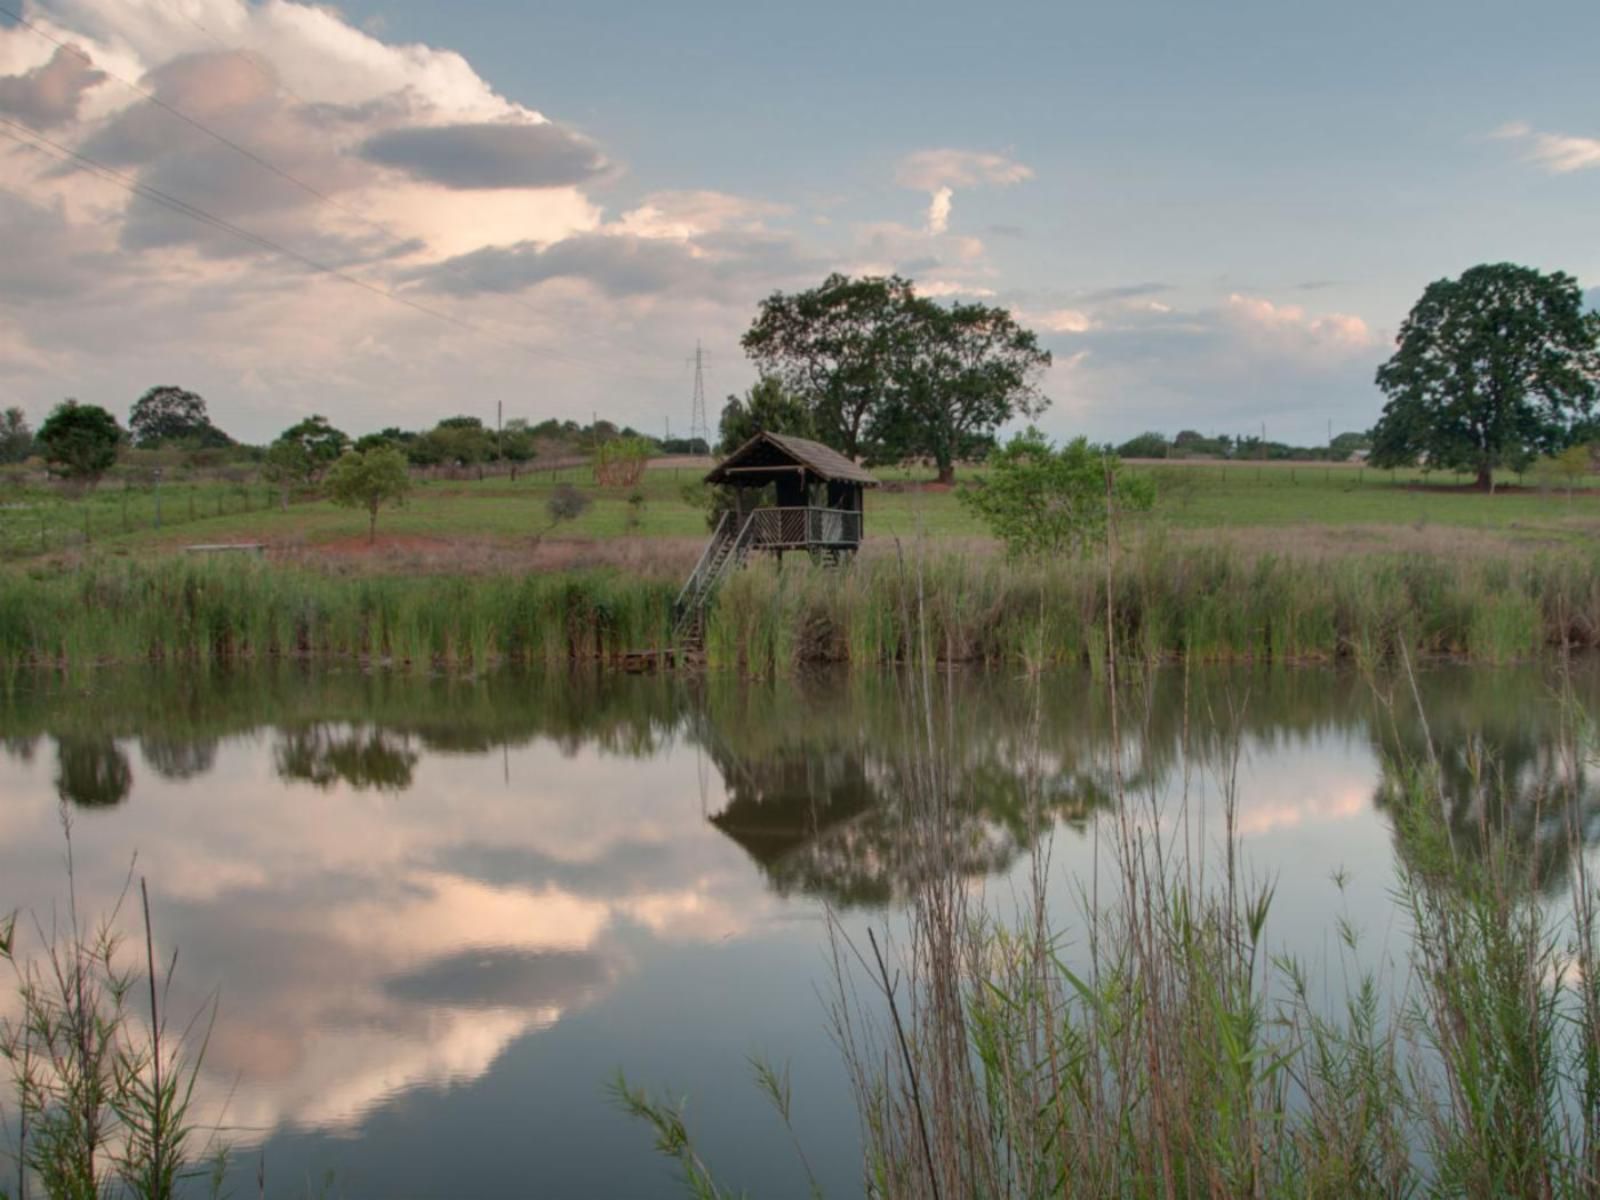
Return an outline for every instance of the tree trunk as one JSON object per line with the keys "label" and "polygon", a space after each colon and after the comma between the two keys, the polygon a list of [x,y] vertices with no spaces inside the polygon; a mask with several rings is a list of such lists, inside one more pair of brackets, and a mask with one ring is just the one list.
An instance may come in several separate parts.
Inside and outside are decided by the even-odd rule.
{"label": "tree trunk", "polygon": [[1489,492],[1493,491],[1492,468],[1487,462],[1483,462],[1478,465],[1475,483],[1475,487],[1479,490]]}
{"label": "tree trunk", "polygon": [[369,513],[369,544],[375,544],[376,530],[376,525],[378,514],[376,507],[373,507]]}
{"label": "tree trunk", "polygon": [[943,462],[938,465],[937,482],[942,485],[953,485],[955,481],[955,467],[953,462]]}

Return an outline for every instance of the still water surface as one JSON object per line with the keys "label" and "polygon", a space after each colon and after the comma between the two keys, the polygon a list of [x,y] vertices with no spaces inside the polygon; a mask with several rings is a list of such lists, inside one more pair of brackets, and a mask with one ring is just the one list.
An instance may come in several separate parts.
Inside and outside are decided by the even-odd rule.
{"label": "still water surface", "polygon": [[[181,949],[174,1008],[193,1012],[220,996],[200,1104],[223,1114],[242,1194],[264,1162],[270,1195],[678,1196],[671,1170],[603,1094],[619,1066],[634,1080],[685,1094],[703,1152],[729,1184],[769,1197],[806,1194],[788,1137],[749,1081],[751,1054],[792,1066],[797,1130],[829,1195],[859,1194],[857,1134],[843,1070],[827,1031],[827,904],[852,934],[891,923],[917,869],[903,834],[902,778],[915,726],[901,679],[826,676],[779,683],[574,675],[443,680],[283,667],[237,672],[104,672],[86,687],[24,677],[0,694],[0,906],[48,911],[65,897],[60,811],[70,813],[80,905],[107,909],[134,868],[150,880],[162,950]],[[1124,726],[1123,774],[1142,807],[1174,822],[1185,798],[1202,840],[1221,837],[1220,807],[1237,748],[1237,822],[1252,871],[1277,879],[1274,944],[1319,963],[1330,958],[1333,914],[1353,919],[1373,960],[1404,942],[1389,897],[1396,843],[1386,809],[1388,755],[1426,753],[1408,688],[1387,708],[1367,683],[1344,671],[1159,671]],[[937,682],[937,726],[959,781],[962,869],[1002,907],[1024,881],[1035,837],[1028,797],[1042,797],[1057,921],[1069,931],[1113,792],[1108,713],[1101,688],[1084,673],[1062,672],[1031,682],[1006,673],[960,673]],[[1584,831],[1600,825],[1600,795],[1556,745],[1563,717],[1600,710],[1600,670],[1579,669],[1564,708],[1552,670],[1448,667],[1423,672],[1419,685],[1464,845],[1482,818],[1509,822],[1558,890],[1568,845],[1562,816],[1534,802],[1557,785],[1576,790]]]}

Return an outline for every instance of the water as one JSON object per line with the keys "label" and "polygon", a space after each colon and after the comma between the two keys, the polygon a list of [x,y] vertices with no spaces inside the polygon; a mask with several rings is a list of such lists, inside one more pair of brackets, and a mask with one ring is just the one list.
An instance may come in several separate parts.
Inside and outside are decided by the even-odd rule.
{"label": "water", "polygon": [[[749,1056],[791,1064],[796,1129],[829,1195],[858,1194],[858,1136],[843,1069],[828,1032],[825,902],[853,935],[890,924],[918,869],[901,821],[905,765],[918,729],[896,677],[816,677],[794,682],[501,674],[459,681],[282,667],[240,672],[106,672],[85,686],[20,677],[0,701],[0,906],[32,908],[46,923],[65,895],[59,798],[67,801],[80,906],[106,912],[133,871],[150,879],[161,952],[180,951],[172,1009],[187,1015],[218,1003],[199,1106],[224,1115],[240,1195],[263,1163],[270,1195],[678,1196],[671,1169],[603,1094],[619,1066],[635,1081],[685,1096],[702,1152],[727,1183],[773,1197],[806,1193],[787,1133],[750,1082]],[[1396,687],[1392,709],[1350,672],[1159,671],[1124,723],[1123,771],[1142,819],[1216,845],[1232,776],[1248,869],[1278,881],[1270,937],[1318,966],[1334,960],[1332,916],[1349,916],[1374,962],[1403,940],[1390,899],[1396,841],[1386,811],[1385,752],[1427,753],[1408,686]],[[1001,908],[1025,882],[1031,848],[1050,850],[1052,905],[1066,930],[1092,880],[1097,828],[1114,794],[1104,689],[1078,671],[1030,681],[1005,672],[941,678],[935,705],[962,796],[961,865]],[[1600,827],[1600,797],[1558,748],[1561,725],[1600,706],[1600,670],[1579,669],[1564,707],[1551,670],[1447,667],[1426,670],[1418,681],[1462,844],[1471,847],[1482,819],[1509,823],[1556,893],[1569,847],[1563,817],[1537,801],[1559,787],[1577,792],[1584,832]],[[1029,815],[1029,764],[1037,761],[1048,818],[1042,843]]]}

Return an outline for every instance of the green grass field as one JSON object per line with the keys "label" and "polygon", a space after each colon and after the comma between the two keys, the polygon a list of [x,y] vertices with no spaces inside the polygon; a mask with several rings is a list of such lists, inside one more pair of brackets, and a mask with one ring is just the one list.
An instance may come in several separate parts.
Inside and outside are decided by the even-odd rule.
{"label": "green grass field", "polygon": [[[1209,531],[1329,531],[1344,538],[1381,540],[1385,530],[1438,528],[1493,533],[1496,541],[1575,542],[1600,533],[1600,492],[1511,487],[1493,497],[1461,489],[1455,476],[1381,472],[1343,466],[1214,464],[1135,466],[1155,476],[1160,499],[1149,522],[1191,537]],[[84,547],[132,551],[238,539],[305,548],[364,541],[366,515],[312,499],[280,509],[275,494],[262,483],[205,482],[165,484],[160,494],[161,524],[156,528],[156,495],[150,487],[104,486],[84,498],[70,499],[51,489],[0,487],[0,557],[15,560]],[[587,468],[528,473],[517,479],[422,481],[402,507],[385,510],[379,521],[379,537],[388,542],[415,540],[523,545],[549,527],[544,504],[557,483],[574,483],[594,499],[587,512],[549,534],[565,541],[704,537],[704,517],[681,494],[701,477],[698,467],[654,468],[645,475],[640,506],[628,503],[629,491],[595,487]],[[925,471],[880,471],[885,486],[867,495],[867,538],[983,538],[986,532],[951,491],[929,487]],[[975,479],[982,471],[970,469],[960,478]]]}

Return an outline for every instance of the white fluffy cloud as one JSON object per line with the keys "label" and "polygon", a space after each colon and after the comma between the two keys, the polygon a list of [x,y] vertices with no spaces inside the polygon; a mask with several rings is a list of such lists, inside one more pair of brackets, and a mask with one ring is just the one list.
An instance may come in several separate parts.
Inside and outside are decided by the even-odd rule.
{"label": "white fluffy cloud", "polygon": [[[0,205],[0,242],[21,249],[0,265],[0,324],[8,328],[0,382],[38,417],[64,394],[123,409],[149,381],[174,378],[205,393],[217,420],[241,437],[262,439],[305,410],[331,411],[351,429],[431,420],[462,391],[525,406],[529,362],[575,414],[596,406],[637,419],[617,397],[678,378],[677,359],[697,334],[736,329],[757,297],[819,266],[768,222],[786,215],[783,206],[709,190],[654,192],[609,220],[604,196],[623,172],[594,137],[502,95],[450,50],[388,43],[326,9],[290,0],[198,0],[180,7],[160,0],[63,0],[0,35],[1,162],[11,192]],[[443,321],[308,267],[307,258],[445,315]],[[75,150],[110,169],[97,172],[69,159]]]}
{"label": "white fluffy cloud", "polygon": [[1368,353],[1376,344],[1376,338],[1364,320],[1356,315],[1337,312],[1314,316],[1298,305],[1280,305],[1264,298],[1234,293],[1228,297],[1224,313],[1230,323],[1260,344],[1285,353],[1323,359],[1333,359]]}
{"label": "white fluffy cloud", "polygon": [[1005,155],[942,148],[916,152],[903,158],[896,168],[895,178],[900,185],[929,193],[925,232],[930,238],[945,235],[949,229],[955,188],[987,185],[1004,187],[1031,179],[1034,175],[1031,168]]}
{"label": "white fluffy cloud", "polygon": [[1117,440],[1147,427],[1172,432],[1185,427],[1221,432],[1258,431],[1264,422],[1273,437],[1296,441],[1322,437],[1327,419],[1364,425],[1362,416],[1348,417],[1352,399],[1372,394],[1372,372],[1383,355],[1383,338],[1362,317],[1343,311],[1318,312],[1255,293],[1192,291],[1152,282],[1064,294],[1020,308],[1019,317],[1038,332],[1056,357],[1045,388],[1056,402],[1042,423],[1057,435],[1084,432]]}
{"label": "white fluffy cloud", "polygon": [[927,216],[927,229],[930,234],[938,235],[947,232],[954,189],[948,186],[941,186],[932,193]]}
{"label": "white fluffy cloud", "polygon": [[[67,394],[121,411],[152,382],[175,382],[204,393],[216,420],[236,436],[261,441],[305,413],[327,412],[350,430],[429,423],[471,399],[485,413],[503,400],[507,415],[578,417],[595,410],[647,428],[686,403],[681,359],[698,337],[731,348],[765,294],[814,284],[830,271],[903,273],[927,296],[994,298],[1053,338],[1076,390],[1116,375],[1117,390],[1082,391],[1120,414],[1133,390],[1179,393],[1191,408],[1223,362],[1316,373],[1371,354],[1375,342],[1364,320],[1348,313],[1313,314],[1257,296],[1173,295],[1167,284],[1143,282],[1089,293],[1017,294],[1002,267],[1016,245],[991,247],[962,229],[957,191],[1024,186],[1035,172],[1009,153],[943,148],[917,150],[894,163],[894,183],[924,195],[925,208],[880,220],[845,183],[828,196],[764,198],[708,187],[653,188],[615,160],[602,131],[578,127],[559,111],[567,96],[538,97],[549,113],[501,93],[454,50],[387,41],[323,6],[284,0],[57,0],[0,32],[0,246],[0,387],[36,419]],[[1526,128],[1518,133],[1553,171],[1587,166],[1582,138],[1547,144]],[[736,391],[749,377],[734,351],[717,386]],[[109,176],[70,161],[74,150],[121,174]],[[354,277],[370,290],[306,265],[306,259]],[[1223,370],[1216,386],[1237,393],[1240,381]]]}
{"label": "white fluffy cloud", "polygon": [[1600,168],[1600,138],[1538,131],[1524,122],[1511,122],[1493,131],[1491,137],[1518,142],[1526,146],[1528,159],[1554,174],[1564,174],[1587,169]]}

